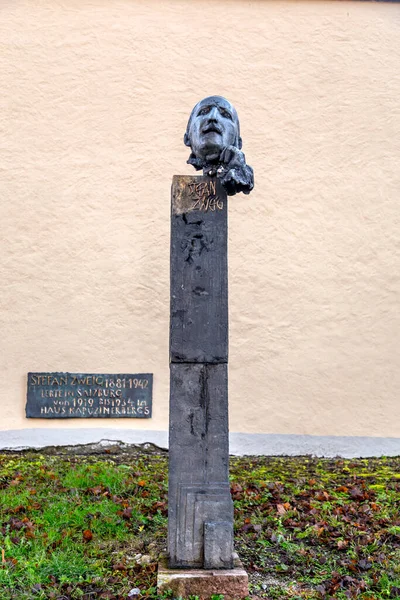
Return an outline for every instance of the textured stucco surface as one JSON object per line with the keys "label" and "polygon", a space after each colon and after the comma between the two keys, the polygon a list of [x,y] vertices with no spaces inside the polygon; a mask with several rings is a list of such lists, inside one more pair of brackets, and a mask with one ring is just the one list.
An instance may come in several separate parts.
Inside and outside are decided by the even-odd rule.
{"label": "textured stucco surface", "polygon": [[400,41],[400,5],[383,3],[214,0],[15,0],[0,3],[0,182],[1,202],[0,253],[0,425],[6,446],[6,433],[34,427],[55,432],[73,430],[105,427],[96,420],[27,421],[24,416],[26,371],[119,372],[154,372],[153,420],[107,421],[107,429],[166,431],[168,422],[169,192],[173,173],[191,174],[182,137],[191,108],[200,97],[215,93],[225,95],[238,107],[246,157],[255,170],[256,187],[250,197],[236,196],[230,203],[229,219],[230,309],[230,424],[232,432],[326,436],[363,436],[400,438],[400,274]]}

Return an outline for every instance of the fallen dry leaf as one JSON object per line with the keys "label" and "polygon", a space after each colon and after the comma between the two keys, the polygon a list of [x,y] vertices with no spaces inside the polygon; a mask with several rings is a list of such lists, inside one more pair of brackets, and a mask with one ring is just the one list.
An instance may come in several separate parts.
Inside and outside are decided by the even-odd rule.
{"label": "fallen dry leaf", "polygon": [[83,538],[84,542],[88,542],[92,540],[93,538],[93,534],[91,530],[88,529],[83,531]]}

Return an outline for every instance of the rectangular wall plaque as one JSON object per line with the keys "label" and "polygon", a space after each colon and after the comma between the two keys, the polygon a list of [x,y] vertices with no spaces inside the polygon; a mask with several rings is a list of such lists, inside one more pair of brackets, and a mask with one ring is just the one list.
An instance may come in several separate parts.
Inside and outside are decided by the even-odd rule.
{"label": "rectangular wall plaque", "polygon": [[28,376],[26,414],[26,418],[152,418],[152,398],[153,374],[146,373],[134,374],[91,374],[60,372],[47,372],[33,373],[29,372]]}

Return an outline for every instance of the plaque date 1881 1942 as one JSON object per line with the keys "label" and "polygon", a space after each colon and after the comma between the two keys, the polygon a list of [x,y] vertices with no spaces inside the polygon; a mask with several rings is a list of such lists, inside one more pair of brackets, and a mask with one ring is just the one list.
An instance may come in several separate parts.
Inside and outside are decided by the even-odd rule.
{"label": "plaque date 1881 1942", "polygon": [[148,373],[134,374],[90,374],[59,372],[49,373],[28,373],[26,416],[32,418],[151,418],[152,408],[152,397],[153,375]]}

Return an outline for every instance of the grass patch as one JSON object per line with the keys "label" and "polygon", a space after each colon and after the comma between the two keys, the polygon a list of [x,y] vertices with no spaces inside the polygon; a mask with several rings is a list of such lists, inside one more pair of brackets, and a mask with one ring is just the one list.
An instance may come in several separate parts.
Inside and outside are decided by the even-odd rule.
{"label": "grass patch", "polygon": [[[167,458],[163,455],[59,457],[26,453],[0,455],[0,600],[56,599],[69,600],[125,600],[133,587],[141,588],[141,598],[156,599],[156,571],[158,554],[166,548],[167,512]],[[400,459],[349,460],[323,460],[304,457],[298,458],[247,457],[231,459],[231,487],[235,510],[235,533],[236,547],[250,575],[252,598],[362,598],[366,600],[400,597]]]}

